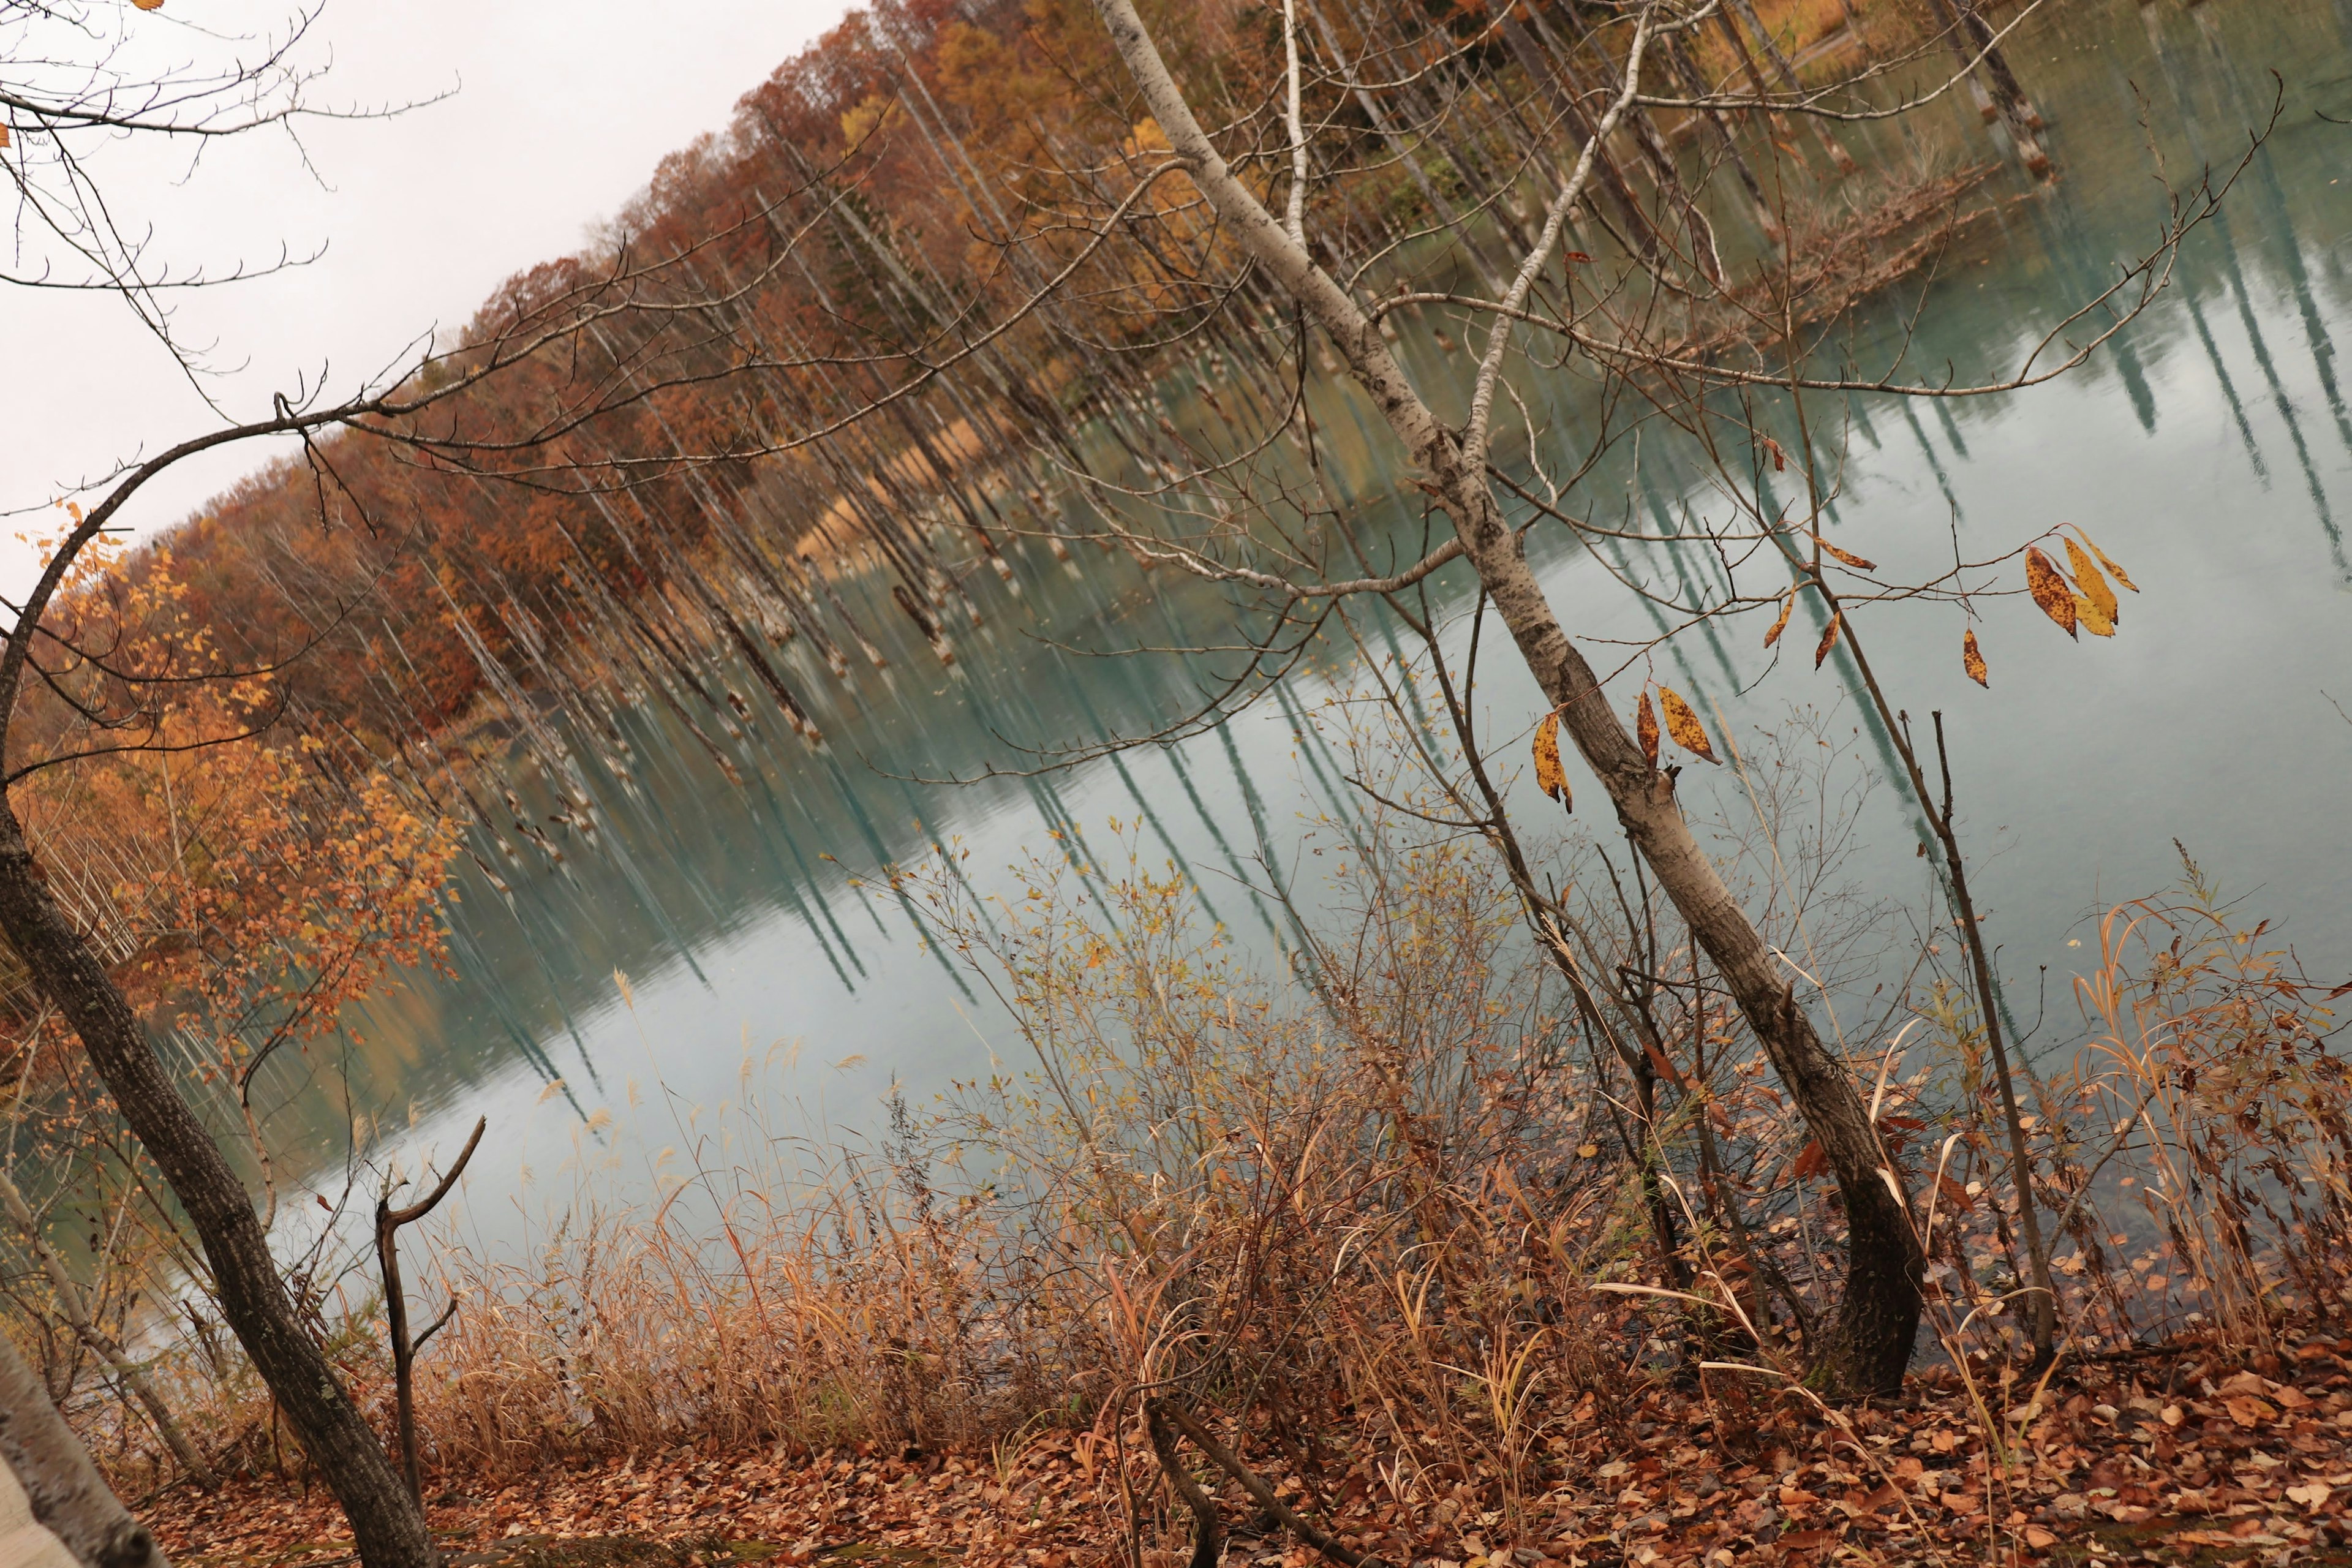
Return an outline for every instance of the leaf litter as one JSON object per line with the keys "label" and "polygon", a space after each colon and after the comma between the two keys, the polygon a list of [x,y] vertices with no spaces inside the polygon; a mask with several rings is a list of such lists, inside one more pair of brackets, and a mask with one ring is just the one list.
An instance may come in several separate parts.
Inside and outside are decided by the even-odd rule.
{"label": "leaf litter", "polygon": [[[1400,1447],[1368,1411],[1359,1431],[1326,1433],[1308,1449],[1261,1431],[1234,1446],[1294,1508],[1391,1568],[1728,1568],[1732,1564],[2177,1564],[2186,1568],[2352,1563],[2352,1342],[2313,1323],[2299,1344],[2248,1359],[2189,1340],[2064,1363],[2040,1391],[1987,1362],[1915,1373],[1902,1400],[1824,1417],[1819,1407],[1722,1365],[1630,1369],[1640,1386],[1616,1410],[1596,1411],[1591,1397],[1552,1419],[1531,1472],[1543,1490],[1505,1500],[1487,1476],[1459,1477]],[[543,1472],[475,1496],[457,1477],[428,1484],[428,1515],[452,1568],[708,1568],[746,1563],[961,1564],[973,1568],[1100,1568],[1132,1563],[1120,1468],[1141,1517],[1141,1568],[1181,1568],[1191,1551],[1189,1519],[1168,1500],[1137,1422],[1112,1444],[1105,1420],[1094,1433],[1047,1432],[1009,1456],[876,1447],[721,1454],[693,1447]],[[276,1477],[236,1479],[212,1497],[176,1489],[144,1510],[174,1562],[221,1568],[328,1568],[352,1560],[349,1537],[325,1488]],[[1192,1455],[1222,1509],[1225,1565],[1294,1568],[1320,1560]],[[1985,1427],[2004,1385],[2025,1401]]]}

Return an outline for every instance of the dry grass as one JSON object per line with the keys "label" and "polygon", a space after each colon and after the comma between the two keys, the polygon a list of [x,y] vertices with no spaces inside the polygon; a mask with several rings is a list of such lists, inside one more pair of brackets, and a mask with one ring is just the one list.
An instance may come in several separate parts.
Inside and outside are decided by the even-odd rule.
{"label": "dry grass", "polygon": [[[582,1205],[528,1257],[494,1259],[452,1247],[423,1271],[467,1304],[421,1362],[420,1415],[435,1474],[488,1482],[682,1445],[720,1454],[865,1443],[982,1453],[1006,1472],[1048,1430],[1104,1484],[1148,1494],[1139,1395],[1177,1390],[1309,1471],[1329,1442],[1381,1452],[1380,1484],[1401,1509],[1477,1508],[1510,1523],[1540,1490],[1546,1447],[1568,1430],[1620,1424],[1648,1390],[1706,1358],[1799,1371],[1805,1321],[1834,1300],[1841,1226],[1752,1045],[1719,1006],[1660,1005],[1666,1050],[1691,1081],[1644,1135],[1625,1117],[1626,1089],[1553,992],[1480,847],[1369,838],[1349,853],[1337,905],[1295,933],[1293,973],[1268,977],[1244,963],[1176,876],[1034,866],[1028,895],[983,910],[944,868],[904,879],[1019,1022],[1033,1064],[961,1089],[929,1116],[900,1112],[876,1153],[824,1160],[746,1113],[648,1207]],[[2038,1084],[2041,1201],[2067,1214],[2063,1315],[2078,1350],[2116,1350],[2184,1322],[2249,1351],[2289,1311],[2342,1306],[2348,1082],[2318,999],[2194,877],[2180,899],[2117,910],[2082,985],[2084,1030],[2069,1068]],[[1937,1265],[1933,1317],[1945,1355],[1989,1418],[2032,1397],[2011,1384],[2020,1269],[1972,1022],[1954,990],[1929,983],[1895,1050],[1870,1042],[1866,1072],[1887,1063],[1881,1129],[1911,1174]],[[254,1469],[298,1465],[236,1357],[188,1345],[166,1358],[190,1423]],[[1617,1293],[1664,1282],[1643,1193],[1645,1170],[1676,1205],[1695,1302]],[[386,1394],[372,1313],[333,1324],[339,1361],[366,1400]],[[133,1484],[160,1474],[141,1426],[113,1419],[107,1452]]]}

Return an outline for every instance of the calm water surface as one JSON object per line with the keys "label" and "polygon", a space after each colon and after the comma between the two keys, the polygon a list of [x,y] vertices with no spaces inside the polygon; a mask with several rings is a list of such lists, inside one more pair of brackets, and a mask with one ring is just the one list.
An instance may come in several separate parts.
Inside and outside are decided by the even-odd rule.
{"label": "calm water surface", "polygon": [[[2352,0],[2216,0],[2071,4],[2032,23],[2015,62],[2051,119],[2063,182],[1971,235],[1937,277],[1911,363],[1921,377],[1992,378],[2153,239],[2165,203],[2142,119],[2176,181],[2238,159],[2284,80],[2284,114],[2218,219],[2189,241],[2173,289],[2085,369],[2030,394],[1957,403],[1855,398],[1835,538],[1900,573],[1948,558],[1953,528],[1971,556],[1995,555],[2061,521],[2081,522],[2139,584],[2116,638],[2070,646],[2022,597],[1991,603],[1981,627],[1992,691],[1962,678],[1957,609],[1863,611],[1872,657],[1904,707],[1947,710],[1980,906],[1990,909],[2013,1012],[2063,1001],[2094,911],[2176,879],[2175,838],[2288,934],[2316,974],[2352,971],[2352,814],[2347,814],[2352,700],[2352,434],[2337,348],[2351,330],[2352,127]],[[637,795],[603,791],[601,845],[510,870],[511,900],[471,878],[452,913],[454,980],[415,975],[276,1082],[271,1132],[297,1166],[330,1181],[350,1152],[349,1111],[399,1143],[450,1150],[477,1113],[493,1131],[467,1183],[465,1226],[509,1241],[582,1185],[626,1196],[659,1184],[655,1166],[750,1089],[806,1127],[868,1128],[894,1079],[918,1100],[1023,1050],[992,1001],[929,942],[918,912],[873,886],[874,871],[960,840],[977,886],[1011,886],[1003,868],[1034,850],[1118,865],[1109,819],[1133,823],[1141,852],[1188,866],[1215,919],[1270,952],[1283,921],[1251,891],[1266,862],[1294,868],[1316,823],[1354,809],[1337,762],[1303,717],[1349,678],[1339,651],[1218,731],[1038,778],[944,787],[908,782],[1019,762],[1018,745],[1068,745],[1152,730],[1195,701],[1203,670],[1178,658],[1073,658],[1043,638],[1108,647],[1215,641],[1231,617],[1213,591],[1124,571],[1085,546],[1076,581],[1041,550],[1016,555],[1021,597],[978,578],[988,628],[962,634],[952,677],[857,583],[844,591],[894,666],[842,688],[813,666],[800,684],[828,693],[830,754],[812,757],[776,722],[754,727],[739,787],[641,715]],[[1642,668],[1717,702],[1742,734],[1776,723],[1793,703],[1836,710],[1862,771],[1881,765],[1834,661],[1768,663],[1745,621],[1720,640],[1693,636]],[[1649,636],[1642,611],[1578,547],[1538,535],[1536,555],[1569,625],[1588,639]],[[1927,907],[1915,830],[1882,787],[1850,873],[1868,892]],[[1654,519],[1706,500],[1700,477],[1654,448],[1637,472],[1626,454],[1587,488]],[[1398,511],[1358,413],[1335,401],[1320,411],[1343,482],[1370,513]],[[1517,735],[1538,709],[1529,682],[1488,659],[1485,710],[1498,735]],[[1980,157],[1989,140],[1958,104],[1930,111],[1924,132],[1875,128],[1880,157],[1921,133]],[[1561,440],[1579,429],[1572,388],[1561,388]],[[1466,577],[1441,584],[1466,609]],[[1601,798],[1571,761],[1580,799]]]}

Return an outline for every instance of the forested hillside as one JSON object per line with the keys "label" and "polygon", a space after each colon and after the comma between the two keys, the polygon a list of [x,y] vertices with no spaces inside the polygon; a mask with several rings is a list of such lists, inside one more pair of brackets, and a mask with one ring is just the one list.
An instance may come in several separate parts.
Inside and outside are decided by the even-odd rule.
{"label": "forested hillside", "polygon": [[[381,438],[328,434],[231,491],[128,563],[120,580],[168,573],[182,613],[240,658],[272,664],[291,719],[397,765],[402,742],[534,689],[545,698],[609,682],[674,704],[699,728],[735,722],[725,693],[749,671],[789,725],[818,738],[811,684],[854,679],[868,641],[818,578],[852,561],[888,572],[902,609],[944,655],[957,625],[981,614],[961,586],[974,569],[1013,576],[1100,527],[1066,478],[1100,464],[1079,434],[1123,450],[1147,489],[1198,464],[1200,437],[1171,424],[1171,374],[1223,387],[1239,405],[1192,409],[1232,423],[1213,437],[1280,424],[1285,379],[1307,371],[1263,282],[1207,276],[1183,250],[1214,227],[1178,174],[1128,191],[1161,156],[1155,129],[1123,89],[1097,21],[1082,5],[886,5],[857,14],[742,100],[727,132],[675,153],[594,247],[512,279],[467,330],[480,356],[500,355],[551,321],[593,314],[591,329]],[[1580,92],[1612,68],[1571,5],[1502,20],[1466,7],[1429,36],[1340,0],[1316,0],[1309,110],[1339,132],[1315,197],[1336,266],[1423,269],[1432,287],[1486,272],[1530,232],[1529,198],[1563,84]],[[1649,249],[1696,210],[1654,151],[1699,135],[1697,118],[1664,113],[1612,148],[1587,243]],[[1214,5],[1170,19],[1184,77],[1211,91],[1264,81],[1280,57],[1279,16],[1261,6]],[[1709,32],[1672,58],[1685,82],[1742,81],[1844,21],[1838,7],[1776,9],[1768,35]],[[1340,58],[1429,66],[1380,97],[1342,84]],[[1756,176],[1736,149],[1713,176],[1738,206]],[[1215,116],[1263,125],[1267,103],[1222,100]],[[1271,145],[1249,176],[1270,187],[1281,159]],[[1924,22],[1890,10],[1882,37]],[[1464,47],[1433,66],[1440,37]]]}

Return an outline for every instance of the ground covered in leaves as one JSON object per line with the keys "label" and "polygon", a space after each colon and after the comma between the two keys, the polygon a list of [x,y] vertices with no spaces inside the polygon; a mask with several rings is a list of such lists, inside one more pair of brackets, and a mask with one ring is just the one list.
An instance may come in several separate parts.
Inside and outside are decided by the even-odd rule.
{"label": "ground covered in leaves", "polygon": [[[1517,1568],[1864,1563],[2047,1562],[2059,1568],[2101,1564],[2352,1563],[2352,1342],[2323,1331],[2249,1361],[2188,1345],[2063,1364],[2044,1386],[1987,1384],[1948,1367],[1915,1376],[1902,1402],[1832,1414],[1742,1374],[1708,1372],[1699,1387],[1663,1375],[1612,1413],[1586,1403],[1539,1437],[1517,1497],[1496,1477],[1462,1473],[1434,1441],[1399,1444],[1386,1432],[1292,1447],[1304,1463],[1284,1463],[1272,1441],[1252,1441],[1244,1455],[1294,1507],[1392,1567]],[[982,1454],[859,1451],[638,1456],[487,1489],[444,1476],[429,1489],[431,1522],[460,1568],[698,1568],[763,1561],[1081,1568],[1130,1563],[1117,1447],[1097,1434],[1050,1432]],[[231,1568],[320,1568],[352,1560],[349,1539],[323,1486],[243,1479],[209,1497],[181,1489],[153,1500],[145,1512],[176,1562]],[[1140,1436],[1123,1452],[1147,1568],[1180,1568],[1190,1553],[1189,1515],[1171,1511]],[[1224,1503],[1227,1565],[1316,1562],[1195,1453],[1195,1468]]]}

